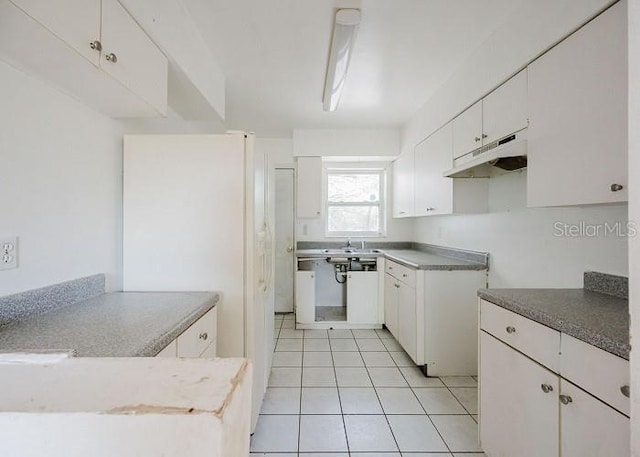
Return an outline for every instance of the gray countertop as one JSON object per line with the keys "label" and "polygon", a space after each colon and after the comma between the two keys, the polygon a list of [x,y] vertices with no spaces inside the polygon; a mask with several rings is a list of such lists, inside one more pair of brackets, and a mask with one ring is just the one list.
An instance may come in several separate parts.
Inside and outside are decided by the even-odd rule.
{"label": "gray countertop", "polygon": [[57,350],[75,350],[78,356],[95,357],[115,357],[154,356],[203,315],[215,306],[220,296],[213,292],[119,292],[105,294],[48,312],[32,316],[0,327],[0,351]]}
{"label": "gray countertop", "polygon": [[628,300],[582,289],[482,289],[477,292],[479,297],[490,302],[597,347],[628,360],[630,349]]}
{"label": "gray countertop", "polygon": [[483,264],[459,259],[430,253],[418,250],[385,250],[384,253],[385,258],[416,269],[425,270],[486,270],[487,266]]}
{"label": "gray countertop", "polygon": [[[346,254],[342,257],[377,257],[381,256],[409,267],[422,270],[487,270],[486,264],[475,262],[413,249],[389,249],[391,250],[382,249],[378,253],[368,253],[360,255],[357,253]],[[320,249],[302,249],[295,252],[298,257],[324,258],[329,256]]]}

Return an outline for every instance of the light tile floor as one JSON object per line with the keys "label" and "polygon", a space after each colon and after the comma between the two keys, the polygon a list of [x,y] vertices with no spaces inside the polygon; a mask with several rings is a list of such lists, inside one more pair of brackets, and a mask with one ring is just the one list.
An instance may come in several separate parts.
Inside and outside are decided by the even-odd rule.
{"label": "light tile floor", "polygon": [[472,377],[425,378],[387,330],[296,330],[292,314],[275,316],[276,342],[272,372],[256,430],[251,441],[251,457],[484,457],[477,444],[477,380]]}

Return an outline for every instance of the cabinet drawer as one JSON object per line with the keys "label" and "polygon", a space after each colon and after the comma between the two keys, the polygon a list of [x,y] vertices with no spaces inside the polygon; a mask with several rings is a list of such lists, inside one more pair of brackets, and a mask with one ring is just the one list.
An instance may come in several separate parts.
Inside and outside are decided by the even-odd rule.
{"label": "cabinet drawer", "polygon": [[177,357],[199,357],[216,338],[217,320],[217,311],[215,307],[194,323],[177,338]]}
{"label": "cabinet drawer", "polygon": [[552,329],[486,301],[481,300],[480,325],[482,329],[545,366],[553,371],[558,373],[560,344],[560,333]]}
{"label": "cabinet drawer", "polygon": [[395,278],[409,286],[415,289],[416,279],[416,272],[415,270],[395,262],[387,260],[386,265],[386,272]]}
{"label": "cabinet drawer", "polygon": [[628,361],[568,335],[562,334],[561,341],[560,372],[562,376],[626,415],[630,416],[630,399],[622,393],[624,389],[627,393],[630,385],[630,374]]}

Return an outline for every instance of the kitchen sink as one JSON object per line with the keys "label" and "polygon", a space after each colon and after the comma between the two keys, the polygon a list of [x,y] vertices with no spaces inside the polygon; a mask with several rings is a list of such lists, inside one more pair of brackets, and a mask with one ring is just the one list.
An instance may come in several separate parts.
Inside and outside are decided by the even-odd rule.
{"label": "kitchen sink", "polygon": [[322,249],[322,253],[330,255],[343,255],[347,254],[362,255],[367,255],[378,254],[382,252],[381,250],[377,249],[368,249],[346,248],[341,248],[337,249]]}

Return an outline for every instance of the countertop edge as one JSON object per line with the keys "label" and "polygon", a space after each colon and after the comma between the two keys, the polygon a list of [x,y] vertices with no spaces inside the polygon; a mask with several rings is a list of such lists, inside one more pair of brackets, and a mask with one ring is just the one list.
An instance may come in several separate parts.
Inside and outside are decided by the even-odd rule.
{"label": "countertop edge", "polygon": [[538,309],[534,310],[527,306],[512,299],[507,300],[493,295],[484,289],[479,289],[477,293],[478,297],[482,299],[560,332],[576,338],[581,341],[629,361],[630,348],[630,344],[622,344],[601,333],[590,332],[577,325],[558,318]]}
{"label": "countertop edge", "polygon": [[419,270],[447,271],[462,270],[480,271],[487,270],[487,266],[463,260],[452,258],[451,259],[461,262],[460,264],[418,264],[392,254],[383,253],[383,257],[409,267]]}
{"label": "countertop edge", "polygon": [[[170,331],[158,337],[150,343],[142,350],[136,352],[131,356],[142,357],[154,357],[199,319],[216,306],[220,299],[220,295],[216,292],[211,292],[212,296],[190,314],[181,321],[175,324]],[[182,292],[188,295],[189,292]]]}

